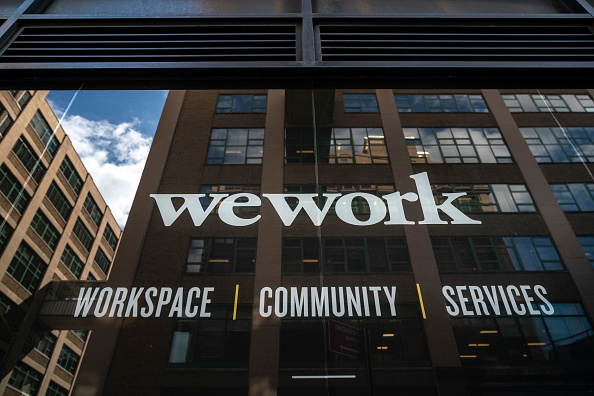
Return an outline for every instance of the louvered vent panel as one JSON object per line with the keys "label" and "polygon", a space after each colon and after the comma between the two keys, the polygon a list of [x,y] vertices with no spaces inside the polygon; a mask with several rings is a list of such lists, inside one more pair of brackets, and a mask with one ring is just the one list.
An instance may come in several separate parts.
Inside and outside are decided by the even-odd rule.
{"label": "louvered vent panel", "polygon": [[594,34],[585,26],[526,26],[432,25],[350,26],[326,25],[320,27],[322,61],[380,61],[401,62],[488,61],[503,61],[507,62],[520,61],[594,61]]}
{"label": "louvered vent panel", "polygon": [[192,62],[261,61],[296,61],[296,30],[294,25],[249,25],[235,26],[231,25],[163,26],[146,26],[43,27],[31,26],[25,27],[0,58],[5,62]]}

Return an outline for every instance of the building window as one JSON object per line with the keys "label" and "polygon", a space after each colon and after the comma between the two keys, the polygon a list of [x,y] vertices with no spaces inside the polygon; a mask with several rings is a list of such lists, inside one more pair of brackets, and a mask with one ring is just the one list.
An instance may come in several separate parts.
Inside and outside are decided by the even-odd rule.
{"label": "building window", "polygon": [[343,98],[345,110],[345,112],[350,113],[375,113],[379,112],[379,110],[376,95],[374,94],[343,94]]}
{"label": "building window", "polygon": [[566,184],[552,184],[550,185],[553,192],[563,211],[569,212],[576,211],[594,211],[594,183],[568,183]]}
{"label": "building window", "polygon": [[229,128],[227,129],[212,129],[210,142],[207,157],[207,164],[261,164],[263,155],[264,128]]}
{"label": "building window", "polygon": [[5,164],[0,165],[0,190],[9,201],[11,202],[18,213],[22,214],[31,197],[25,190]]}
{"label": "building window", "polygon": [[282,273],[320,273],[319,255],[321,250],[322,258],[323,273],[374,273],[411,272],[410,261],[407,246],[404,238],[368,238],[324,238],[320,239],[316,238],[283,238],[282,259]]}
{"label": "building window", "polygon": [[103,237],[106,241],[109,247],[110,247],[114,252],[118,243],[118,239],[109,224],[106,224],[103,235]]}
{"label": "building window", "polygon": [[[260,185],[202,185],[200,188],[200,194],[228,194],[230,195],[240,193],[248,193],[260,196]],[[259,206],[239,206],[233,208],[235,214],[249,216],[259,214],[260,210]],[[210,204],[211,200],[208,196],[200,198],[200,201],[204,210],[206,210]],[[217,213],[221,202],[219,202],[216,207],[211,213]],[[248,200],[238,199],[237,202],[244,202]]]}
{"label": "building window", "polygon": [[30,292],[33,293],[36,289],[46,269],[47,265],[26,243],[22,242],[16,252],[8,268],[7,272],[24,287]]}
{"label": "building window", "polygon": [[12,387],[28,395],[35,396],[37,395],[40,387],[43,376],[38,372],[29,366],[19,361],[15,366],[12,371],[8,384]]}
{"label": "building window", "polygon": [[481,94],[434,94],[430,95],[426,94],[394,94],[395,102],[399,112],[463,112],[468,113],[477,112],[484,113],[489,112],[488,106]]}
{"label": "building window", "polygon": [[71,330],[71,332],[84,342],[86,342],[87,338],[88,338],[89,332],[88,330]]}
{"label": "building window", "polygon": [[102,214],[97,204],[93,198],[92,197],[90,193],[88,193],[84,203],[84,207],[90,216],[94,223],[98,226],[100,223],[102,218]]}
{"label": "building window", "polygon": [[578,95],[572,94],[564,94],[560,95],[556,94],[503,94],[502,97],[510,112],[594,112],[594,102],[590,96],[585,94]]}
{"label": "building window", "polygon": [[332,128],[331,135],[318,134],[318,138],[319,146],[318,151],[319,155],[318,157],[321,163],[339,164],[385,164],[389,162],[388,155],[382,128]]}
{"label": "building window", "polygon": [[404,134],[408,147],[409,155],[412,163],[513,163],[511,156],[501,134],[497,128],[403,128]]}
{"label": "building window", "polygon": [[68,390],[60,386],[51,380],[46,392],[46,396],[68,396],[69,392]]}
{"label": "building window", "polygon": [[[472,365],[486,362],[507,361],[511,362],[534,361],[544,361],[548,360],[577,362],[591,360],[594,355],[594,349],[592,345],[592,338],[594,334],[581,305],[577,303],[553,303],[554,314],[550,316],[523,316],[519,317],[509,316],[465,318],[451,318],[459,354],[463,365]],[[500,312],[504,313],[506,309],[502,307]]]}
{"label": "building window", "polygon": [[13,122],[10,116],[2,104],[0,102],[0,140],[5,136],[8,130],[12,124]]}
{"label": "building window", "polygon": [[80,193],[83,183],[82,179],[75,169],[72,163],[67,156],[66,156],[60,166],[60,170],[74,191],[77,195]]}
{"label": "building window", "polygon": [[464,192],[467,194],[454,200],[453,204],[464,213],[482,213],[505,212],[535,212],[536,208],[530,194],[525,185],[509,185],[505,184],[479,185],[452,185],[445,184],[441,185],[433,185],[432,187],[436,203],[440,204],[446,201],[445,193],[457,193]]}
{"label": "building window", "polygon": [[59,147],[59,143],[56,137],[46,121],[39,111],[37,111],[32,118],[30,122],[31,125],[45,146],[48,152],[53,156],[55,155]]}
{"label": "building window", "polygon": [[37,350],[44,355],[49,358],[52,353],[57,340],[57,337],[47,330],[36,324],[33,329],[28,340],[29,345],[33,346]]}
{"label": "building window", "polygon": [[57,229],[53,226],[47,217],[39,209],[35,215],[31,223],[31,227],[44,241],[52,251],[55,250],[60,234]]}
{"label": "building window", "polygon": [[63,251],[61,258],[62,263],[69,269],[76,278],[79,278],[82,273],[84,266],[84,264],[68,244]]}
{"label": "building window", "polygon": [[315,145],[313,130],[310,128],[285,128],[285,163],[316,163]]}
{"label": "building window", "polygon": [[[430,366],[430,360],[423,325],[421,311],[418,303],[396,303],[397,318],[386,316],[365,318],[349,317],[348,320],[332,319],[361,330],[365,329],[369,336],[368,353],[371,358],[373,368],[397,367],[402,366]],[[359,357],[349,357],[329,350],[328,329],[328,321],[320,318],[287,318],[280,320],[280,368],[342,368],[349,367],[364,368],[366,353],[364,349],[365,342],[359,339]],[[391,309],[387,306],[381,306],[382,315],[389,314]]]}
{"label": "building window", "polygon": [[320,253],[321,245],[318,238],[283,238],[282,247],[282,273],[320,273]]}
{"label": "building window", "polygon": [[40,160],[33,151],[29,144],[21,136],[15,144],[12,149],[12,150],[37,183],[39,183],[46,170],[45,166],[40,162]]}
{"label": "building window", "polygon": [[236,319],[233,318],[234,305],[209,305],[210,316],[209,320],[189,319],[176,319],[169,359],[169,367],[202,367],[247,368],[249,361],[251,331],[252,305],[239,304],[237,308]]}
{"label": "building window", "polygon": [[[288,185],[284,186],[284,193],[291,194],[317,193],[317,203],[326,202],[322,194],[338,193],[344,195],[357,192],[366,193],[380,197],[395,192],[395,185],[364,185],[359,184],[355,185],[322,185],[317,188],[316,185]],[[351,208],[354,214],[370,214],[369,203],[363,198],[359,196],[352,200]],[[287,197],[286,201],[293,210],[297,205],[297,198]],[[333,205],[328,212],[328,214],[335,214],[335,208]],[[300,214],[304,214],[303,210]]]}
{"label": "building window", "polygon": [[[11,95],[17,100],[18,104],[21,109],[25,107],[26,105],[32,97],[31,93],[28,91],[10,90]],[[19,98],[18,94],[19,92],[23,92],[22,93]]]}
{"label": "building window", "polygon": [[190,240],[190,245],[187,257],[185,272],[191,274],[214,274],[237,273],[253,273],[256,254],[257,238],[197,238]]}
{"label": "building window", "polygon": [[94,238],[90,232],[82,222],[79,217],[78,218],[73,229],[73,232],[86,250],[90,252],[93,242]]}
{"label": "building window", "polygon": [[107,274],[109,270],[110,264],[111,264],[109,259],[106,255],[102,250],[101,248],[98,248],[95,256],[94,261],[105,274]]}
{"label": "building window", "polygon": [[594,127],[567,127],[563,128],[553,127],[543,127],[539,128],[519,128],[537,162],[542,163],[552,163],[579,162],[594,162]]}
{"label": "building window", "polygon": [[219,94],[216,109],[216,113],[265,113],[267,104],[267,94],[233,94],[235,95],[227,94]]}
{"label": "building window", "polygon": [[89,280],[93,281],[97,280],[93,274],[89,272],[88,277],[87,275],[87,280]]}
{"label": "building window", "polygon": [[75,374],[77,369],[80,356],[73,351],[72,349],[65,345],[63,345],[59,356],[57,362],[58,365],[73,375]]}
{"label": "building window", "polygon": [[0,255],[1,255],[14,231],[14,229],[10,226],[6,220],[1,217],[0,218]]}
{"label": "building window", "polygon": [[53,180],[48,190],[46,196],[63,219],[66,220],[68,219],[71,213],[73,208],[68,201],[66,197],[62,192],[56,183]]}
{"label": "building window", "polygon": [[558,271],[564,269],[557,251],[549,237],[432,237],[431,239],[435,258],[440,272],[472,272],[531,271]]}
{"label": "building window", "polygon": [[590,262],[593,267],[594,267],[594,236],[578,236],[578,239],[586,256]]}

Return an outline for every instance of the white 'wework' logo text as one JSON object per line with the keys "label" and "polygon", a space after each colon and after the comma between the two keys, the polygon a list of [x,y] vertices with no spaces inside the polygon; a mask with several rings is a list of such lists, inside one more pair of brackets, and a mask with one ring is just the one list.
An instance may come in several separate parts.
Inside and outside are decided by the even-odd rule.
{"label": "white 'wework' logo text", "polygon": [[[307,214],[315,226],[320,226],[333,204],[337,216],[346,223],[357,226],[366,226],[376,224],[384,220],[389,212],[389,217],[384,225],[407,225],[416,223],[407,219],[404,212],[403,201],[413,202],[420,201],[424,218],[419,224],[449,224],[440,218],[438,210],[440,210],[452,219],[451,224],[481,224],[481,222],[470,218],[460,211],[454,204],[454,200],[467,193],[442,193],[446,200],[440,204],[435,203],[427,173],[425,172],[410,176],[416,184],[417,193],[409,192],[402,194],[398,191],[384,196],[380,198],[369,193],[357,192],[344,195],[336,193],[324,193],[325,201],[322,208],[317,205],[315,193],[297,194],[263,194],[272,204],[285,226],[290,226],[302,209]],[[186,209],[191,217],[195,226],[200,226],[211,212],[218,206],[218,215],[224,223],[234,226],[248,226],[258,221],[262,215],[246,218],[238,217],[233,208],[250,206],[255,207],[261,205],[261,199],[257,195],[248,193],[239,193],[235,194],[209,194],[210,202],[205,209],[200,200],[207,194],[151,194],[158,206],[165,226],[171,226]],[[365,220],[357,218],[352,210],[352,200],[358,197],[366,200],[369,207],[369,217]],[[286,198],[297,198],[298,205],[292,209]],[[173,202],[173,198],[181,198],[183,203],[177,210]]]}

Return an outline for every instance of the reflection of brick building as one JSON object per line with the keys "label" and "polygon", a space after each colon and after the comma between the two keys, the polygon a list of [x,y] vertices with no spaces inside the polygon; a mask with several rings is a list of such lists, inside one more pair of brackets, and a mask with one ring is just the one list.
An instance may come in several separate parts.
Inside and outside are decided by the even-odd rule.
{"label": "reflection of brick building", "polygon": [[72,146],[47,102],[43,91],[1,91],[0,96],[0,115],[1,125],[0,157],[2,161],[0,169],[0,275],[0,305],[2,317],[0,347],[2,354],[2,373],[1,392],[6,395],[27,394],[67,395],[72,385],[89,336],[83,327],[65,330],[35,318],[46,287],[50,281],[87,280],[106,280],[122,232]]}
{"label": "reflection of brick building", "polygon": [[[396,107],[404,91],[347,90],[183,91],[170,93],[128,225],[135,236],[124,242],[117,258],[139,266],[115,266],[111,278],[115,285],[213,288],[211,318],[125,318],[116,328],[99,321],[78,381],[80,387],[97,386],[106,393],[181,395],[199,392],[230,395],[365,394],[372,386],[376,394],[497,394],[503,392],[585,391],[593,386],[587,373],[591,370],[593,356],[589,285],[592,274],[592,233],[589,207],[594,201],[588,170],[592,165],[552,159],[553,153],[570,140],[555,132],[557,118],[580,139],[575,152],[585,156],[594,144],[591,90],[562,91],[564,101],[582,104],[566,114],[515,111],[514,91],[478,90],[457,93],[454,99],[480,98],[480,110],[460,108],[455,112],[407,112]],[[290,226],[284,226],[265,193],[309,194],[323,204],[326,194],[357,194],[350,202],[355,222],[366,222],[375,209],[369,197],[392,194],[417,191],[411,175],[427,172],[437,204],[445,203],[446,194],[467,193],[455,200],[455,207],[481,225],[447,224],[452,219],[442,213],[445,224],[388,225],[383,220],[368,226],[350,225],[342,221],[333,205],[319,228],[303,211]],[[329,306],[330,318],[367,331],[367,356],[339,354],[328,348],[328,320],[310,311],[307,317],[260,315],[261,295],[267,305],[284,294],[260,295],[261,289],[284,287],[289,294],[327,287],[328,298],[344,293],[355,302],[360,291],[372,300],[374,286],[397,286],[396,316],[392,316],[385,296],[368,315],[355,306]],[[235,215],[245,219],[261,216],[257,223],[236,228],[220,221],[220,205],[197,227],[186,211],[167,228],[149,194],[254,194],[262,198],[261,206],[235,208]],[[554,314],[541,302],[518,314],[524,297],[504,298],[497,287],[513,286],[535,298],[542,285]],[[471,287],[460,292],[470,301],[457,314],[448,314],[442,286]],[[424,216],[418,202],[403,202],[406,221],[419,222]],[[374,108],[353,112],[355,93],[376,104]],[[364,157],[370,130],[374,130],[379,155]],[[266,95],[266,110],[250,111],[249,99]],[[553,163],[537,162],[532,153],[542,154],[543,143]],[[244,104],[233,111],[218,111],[231,99]],[[100,353],[118,335],[113,357]],[[430,154],[427,163],[418,162],[419,145]],[[433,91],[444,99],[442,111],[453,97],[446,91]],[[286,198],[290,209],[304,203],[295,198]],[[106,384],[91,379],[102,368]],[[481,290],[482,302],[474,303],[475,285]],[[236,284],[239,288],[237,311],[233,310]],[[207,198],[200,198],[203,210],[211,204]],[[405,92],[410,98],[423,95],[414,91]],[[552,100],[557,91],[544,91]],[[416,286],[422,290],[423,308]],[[342,163],[340,154],[352,160]]]}

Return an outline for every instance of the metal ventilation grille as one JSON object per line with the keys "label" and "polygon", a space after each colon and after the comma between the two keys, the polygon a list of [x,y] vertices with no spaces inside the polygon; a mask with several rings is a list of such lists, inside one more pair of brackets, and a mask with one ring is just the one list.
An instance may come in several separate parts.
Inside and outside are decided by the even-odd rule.
{"label": "metal ventilation grille", "polygon": [[456,61],[536,61],[594,61],[594,35],[586,26],[521,26],[433,25],[349,26],[327,25],[320,27],[322,61],[370,61],[411,62],[422,61],[433,62]]}
{"label": "metal ventilation grille", "polygon": [[28,26],[22,30],[0,58],[5,62],[143,62],[210,62],[245,61],[296,61],[296,30],[294,25],[249,25],[237,26],[229,25],[165,26],[113,26],[46,27]]}

